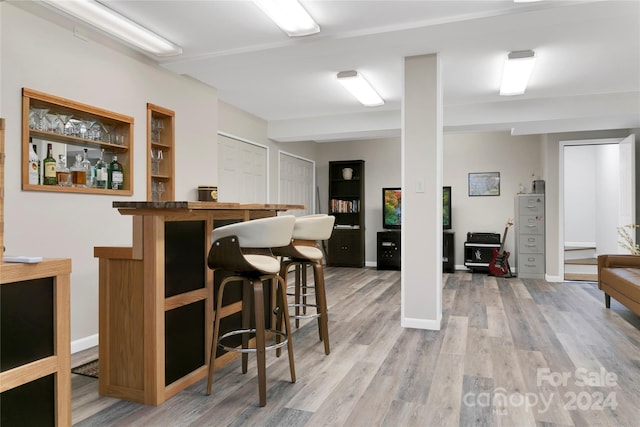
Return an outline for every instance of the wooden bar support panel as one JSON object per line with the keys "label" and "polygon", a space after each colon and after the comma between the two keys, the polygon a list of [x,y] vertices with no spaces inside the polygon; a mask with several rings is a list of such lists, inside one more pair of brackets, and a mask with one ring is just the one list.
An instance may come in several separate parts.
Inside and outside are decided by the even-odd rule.
{"label": "wooden bar support panel", "polygon": [[[212,229],[218,225],[277,215],[278,211],[305,209],[300,205],[254,204],[179,201],[152,202],[116,202],[112,205],[123,215],[133,216],[132,247],[94,247],[94,255],[99,261],[99,391],[101,395],[158,406],[172,396],[206,377],[208,368],[213,316],[214,274],[206,265]],[[235,321],[242,304],[232,300],[225,308],[225,318],[230,324]],[[220,366],[232,359],[227,353],[218,357]]]}

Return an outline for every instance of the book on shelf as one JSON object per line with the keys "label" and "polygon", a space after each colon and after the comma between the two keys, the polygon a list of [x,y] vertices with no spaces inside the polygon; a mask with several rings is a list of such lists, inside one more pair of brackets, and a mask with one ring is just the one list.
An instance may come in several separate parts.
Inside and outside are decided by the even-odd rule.
{"label": "book on shelf", "polygon": [[360,200],[351,200],[331,199],[331,213],[358,213],[360,210]]}

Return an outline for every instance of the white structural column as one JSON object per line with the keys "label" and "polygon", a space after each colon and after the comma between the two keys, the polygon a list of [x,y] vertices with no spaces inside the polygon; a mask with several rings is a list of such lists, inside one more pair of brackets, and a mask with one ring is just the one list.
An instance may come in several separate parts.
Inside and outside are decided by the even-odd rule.
{"label": "white structural column", "polygon": [[402,166],[403,190],[402,259],[401,285],[402,289],[402,302],[401,323],[403,327],[440,330],[442,314],[442,167],[442,139],[442,101],[439,58],[437,54],[430,54],[404,58],[404,91],[402,109]]}

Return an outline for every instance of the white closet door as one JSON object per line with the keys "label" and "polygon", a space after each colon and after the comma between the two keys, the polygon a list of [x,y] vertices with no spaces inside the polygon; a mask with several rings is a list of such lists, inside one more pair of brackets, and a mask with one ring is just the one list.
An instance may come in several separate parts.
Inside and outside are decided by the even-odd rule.
{"label": "white closet door", "polygon": [[306,159],[280,151],[279,154],[279,203],[288,204],[301,204],[305,206],[304,210],[289,211],[296,216],[315,213],[315,162],[311,160]]}
{"label": "white closet door", "polygon": [[228,135],[218,134],[218,169],[219,173],[218,200],[222,202],[267,203],[268,199],[268,172],[267,168],[268,148],[260,145],[232,137]]}

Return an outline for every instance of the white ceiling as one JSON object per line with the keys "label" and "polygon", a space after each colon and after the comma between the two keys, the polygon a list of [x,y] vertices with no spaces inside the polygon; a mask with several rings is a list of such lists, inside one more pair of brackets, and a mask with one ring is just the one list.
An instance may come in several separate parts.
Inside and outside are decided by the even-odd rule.
{"label": "white ceiling", "polygon": [[[510,0],[492,1],[432,1],[300,0],[321,27],[321,33],[301,38],[289,38],[250,1],[110,0],[103,3],[182,47],[183,55],[154,60],[171,71],[192,77],[218,89],[220,99],[268,121],[270,138],[282,141],[316,140],[325,141],[382,137],[399,135],[403,81],[402,68],[404,56],[438,53],[441,60],[445,131],[513,130],[514,135],[617,128],[640,128],[640,0],[611,1],[546,1],[518,4]],[[509,51],[534,49],[538,59],[526,93],[518,97],[500,97],[498,93],[502,61]],[[364,108],[337,83],[334,75],[345,70],[360,70],[386,100],[383,107]],[[37,12],[72,28],[74,24],[41,10]]]}

